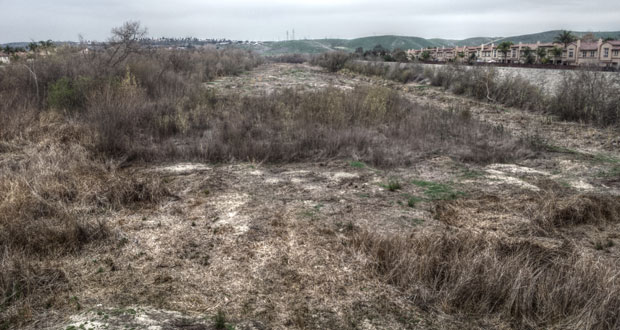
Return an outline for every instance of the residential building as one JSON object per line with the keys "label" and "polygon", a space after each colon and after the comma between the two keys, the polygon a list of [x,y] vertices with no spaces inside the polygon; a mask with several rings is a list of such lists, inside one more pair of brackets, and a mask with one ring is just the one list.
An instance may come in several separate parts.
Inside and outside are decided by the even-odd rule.
{"label": "residential building", "polygon": [[0,53],[0,64],[6,64],[10,63],[10,58],[8,54],[1,52]]}
{"label": "residential building", "polygon": [[558,43],[543,43],[527,44],[521,43],[512,45],[506,56],[500,51],[495,43],[485,44],[478,46],[472,46],[448,48],[425,48],[407,51],[410,57],[419,60],[424,52],[429,52],[431,61],[446,62],[474,59],[478,62],[497,63],[527,63],[528,59],[536,63],[546,63],[566,65],[597,66],[620,69],[620,40],[603,41],[600,39],[595,42],[583,42],[579,40],[566,46]]}

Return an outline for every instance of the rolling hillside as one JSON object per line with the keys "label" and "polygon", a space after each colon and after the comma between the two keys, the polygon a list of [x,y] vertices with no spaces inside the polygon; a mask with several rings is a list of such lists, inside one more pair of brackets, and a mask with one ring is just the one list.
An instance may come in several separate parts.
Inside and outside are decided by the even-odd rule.
{"label": "rolling hillside", "polygon": [[[396,48],[407,49],[415,49],[431,47],[477,46],[492,42],[498,43],[504,41],[511,41],[515,43],[524,42],[522,43],[551,42],[558,34],[560,30],[554,30],[539,33],[507,37],[477,37],[460,40],[442,39],[438,38],[428,39],[418,37],[400,36],[391,35],[366,37],[354,39],[324,39],[304,40],[273,42],[264,42],[261,51],[267,55],[273,55],[289,53],[321,53],[327,51],[341,50],[351,52],[355,51],[356,48],[361,47],[365,50],[373,49],[377,44],[391,50]],[[609,31],[605,32],[591,32],[598,38],[605,38],[609,37],[613,38],[620,39],[620,31]],[[590,32],[573,32],[576,36],[580,37]]]}
{"label": "rolling hillside", "polygon": [[398,48],[405,49],[413,49],[431,47],[449,47],[467,45],[479,45],[483,43],[489,42],[497,38],[478,37],[462,40],[428,39],[417,37],[387,35],[385,36],[376,36],[353,39],[321,39],[305,40],[270,42],[264,42],[262,46],[266,46],[264,53],[268,55],[273,55],[289,53],[320,53],[332,50],[339,50],[352,52],[360,47],[366,50],[372,49],[378,45],[390,50]]}
{"label": "rolling hillside", "polygon": [[[551,42],[558,34],[560,30],[553,30],[539,33],[506,37],[476,37],[459,40],[435,38],[427,39],[419,37],[390,35],[365,37],[353,39],[316,39],[285,41],[267,41],[252,45],[235,45],[235,46],[253,50],[264,55],[272,55],[298,53],[313,54],[339,50],[353,52],[360,47],[367,51],[378,45],[390,50],[398,48],[403,49],[415,49],[435,47],[474,46],[494,42],[511,41],[515,43],[524,42],[522,43]],[[588,33],[592,33],[598,38],[611,38],[620,39],[620,31],[604,31],[600,32],[573,32],[576,36],[580,37]],[[6,44],[12,47],[27,47],[28,41]],[[67,44],[72,42],[56,42],[56,44]]]}
{"label": "rolling hillside", "polygon": [[[537,41],[544,42],[553,42],[555,37],[562,31],[559,30],[553,30],[539,33],[524,35],[508,37],[500,39],[495,42],[510,41],[516,43],[522,42],[523,43],[536,43]],[[571,32],[578,37],[581,37],[589,33],[592,33],[595,37],[604,39],[609,37],[610,38],[620,39],[620,31],[609,31],[607,32]]]}

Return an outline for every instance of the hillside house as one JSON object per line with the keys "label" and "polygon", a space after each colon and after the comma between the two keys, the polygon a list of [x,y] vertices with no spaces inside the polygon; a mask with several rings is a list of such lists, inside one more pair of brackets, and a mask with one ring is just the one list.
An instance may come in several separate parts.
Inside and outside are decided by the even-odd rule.
{"label": "hillside house", "polygon": [[0,52],[0,64],[6,64],[10,63],[10,58],[8,54]]}
{"label": "hillside house", "polygon": [[[603,41],[600,39],[596,42],[583,42],[579,40],[566,46],[558,43],[543,43],[527,44],[521,43],[512,45],[505,58],[495,43],[478,46],[446,48],[426,48],[406,51],[412,59],[420,59],[423,52],[428,52],[431,56],[430,61],[436,61],[447,62],[459,60],[459,58],[468,59],[474,54],[478,62],[497,63],[501,62],[512,63],[527,63],[527,49],[529,49],[531,58],[536,62],[543,62],[538,53],[543,53],[547,63],[568,65],[597,66],[620,69],[620,40]],[[560,49],[562,54],[556,53],[555,49]]]}

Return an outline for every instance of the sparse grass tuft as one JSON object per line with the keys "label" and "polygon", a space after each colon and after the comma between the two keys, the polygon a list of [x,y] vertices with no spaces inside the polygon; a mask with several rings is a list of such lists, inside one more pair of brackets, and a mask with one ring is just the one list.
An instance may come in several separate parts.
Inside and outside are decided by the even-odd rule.
{"label": "sparse grass tuft", "polygon": [[401,184],[398,179],[394,178],[390,178],[387,183],[382,185],[382,187],[392,192],[399,190],[402,188]]}
{"label": "sparse grass tuft", "polygon": [[215,316],[214,319],[214,325],[215,329],[230,329],[225,313],[221,310],[219,310]]}
{"label": "sparse grass tuft", "polygon": [[352,161],[350,164],[350,166],[355,168],[362,169],[366,167],[366,164],[364,162],[358,161]]}
{"label": "sparse grass tuft", "polygon": [[412,180],[413,184],[419,187],[424,188],[424,194],[428,200],[453,200],[459,197],[464,195],[464,193],[459,191],[454,190],[451,185],[420,180]]}

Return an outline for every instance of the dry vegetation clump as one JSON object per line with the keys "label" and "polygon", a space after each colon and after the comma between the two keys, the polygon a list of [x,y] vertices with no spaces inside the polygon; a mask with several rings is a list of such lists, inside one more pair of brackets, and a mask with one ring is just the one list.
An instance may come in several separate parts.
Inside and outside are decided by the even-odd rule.
{"label": "dry vegetation clump", "polygon": [[43,58],[34,58],[27,62],[16,62],[3,68],[3,73],[0,77],[0,92],[8,110],[10,104],[20,106],[31,105],[41,109],[52,109],[63,112],[80,112],[87,105],[92,93],[100,90],[103,86],[118,84],[126,79],[129,72],[151,100],[176,102],[186,97],[203,83],[223,75],[236,75],[262,64],[264,60],[251,52],[235,49],[226,49],[222,50],[208,49],[191,51],[163,50],[150,51],[142,50],[128,54],[123,61],[114,65],[108,64],[113,55],[105,51],[94,51],[87,54],[80,53],[77,48],[65,48],[59,50],[56,55]]}
{"label": "dry vegetation clump", "polygon": [[250,160],[273,162],[283,162],[327,159],[337,157],[356,157],[372,164],[384,166],[409,164],[417,158],[436,153],[444,153],[461,160],[484,163],[502,161],[525,156],[531,152],[530,145],[493,126],[474,120],[462,110],[444,111],[412,103],[391,89],[375,87],[359,87],[351,91],[345,91],[333,88],[309,92],[287,90],[267,95],[241,98],[226,96],[211,96],[200,102],[197,109],[181,113],[176,117],[188,125],[184,132],[173,139],[188,139],[193,141],[168,148],[173,153],[163,157],[197,158],[209,161]]}
{"label": "dry vegetation clump", "polygon": [[610,76],[602,72],[583,70],[567,73],[552,95],[546,95],[541,89],[518,75],[499,77],[495,69],[487,67],[470,67],[456,64],[446,65],[439,67],[422,69],[420,65],[411,64],[403,65],[379,62],[365,62],[348,60],[344,66],[348,70],[366,75],[378,76],[403,83],[422,81],[428,79],[431,85],[441,87],[459,95],[464,95],[486,101],[529,110],[548,112],[558,116],[561,120],[582,121],[602,126],[617,125],[620,121],[620,82],[618,78]]}
{"label": "dry vegetation clump", "polygon": [[518,76],[511,76],[500,78],[497,73],[493,68],[476,67],[468,67],[457,65],[447,65],[434,69],[425,71],[429,78],[432,85],[436,86],[440,86],[457,94],[462,95],[466,95],[477,99],[499,103],[509,106],[532,110],[537,110],[544,109],[546,100],[541,90],[528,82],[523,78]]}
{"label": "dry vegetation clump", "polygon": [[610,258],[599,258],[579,251],[566,240],[563,246],[555,248],[544,247],[530,241],[477,233],[473,231],[441,228],[413,232],[407,235],[394,235],[386,236],[365,231],[355,235],[352,240],[352,248],[366,256],[369,269],[375,276],[401,289],[410,296],[413,303],[424,309],[442,313],[468,315],[475,319],[499,317],[516,328],[614,329],[620,327],[620,269],[615,261]]}
{"label": "dry vegetation clump", "polygon": [[314,56],[310,62],[313,65],[320,66],[326,69],[331,72],[336,72],[344,68],[346,63],[352,58],[351,54],[344,52],[339,51],[335,52],[329,52]]}
{"label": "dry vegetation clump", "polygon": [[137,178],[119,171],[113,162],[101,162],[84,146],[88,142],[79,140],[86,136],[83,128],[64,123],[61,117],[43,113],[38,123],[32,122],[29,130],[4,143],[12,147],[0,154],[0,252],[0,321],[0,328],[18,324],[28,320],[36,310],[44,307],[49,308],[55,304],[53,297],[68,286],[69,278],[54,262],[60,256],[77,252],[91,243],[108,239],[111,230],[103,219],[109,211],[149,204],[162,199],[167,193],[161,183],[150,179]]}
{"label": "dry vegetation clump", "polygon": [[311,58],[311,56],[307,54],[299,54],[295,53],[297,54],[284,54],[266,57],[266,60],[276,63],[283,63],[300,64],[308,62],[310,62]]}
{"label": "dry vegetation clump", "polygon": [[414,64],[388,63],[382,62],[373,62],[355,61],[351,60],[346,63],[344,68],[350,71],[371,76],[378,76],[387,79],[403,83],[416,82],[420,82],[426,79],[424,68],[420,65]]}
{"label": "dry vegetation clump", "polygon": [[22,59],[3,67],[0,76],[0,195],[0,329],[12,328],[25,323],[45,308],[61,309],[68,301],[56,298],[71,286],[72,276],[61,269],[63,260],[99,242],[110,243],[112,230],[104,220],[113,212],[129,208],[146,207],[163,199],[169,193],[157,179],[135,176],[120,167],[134,156],[128,146],[154,145],[162,139],[179,133],[185,128],[176,116],[202,92],[202,83],[223,75],[235,75],[261,64],[263,59],[249,52],[233,49],[220,50],[212,49],[181,51],[144,49],[137,44],[139,24],[132,23],[114,31],[115,36],[105,48],[84,52],[77,48],[62,48],[50,56],[42,57],[32,54],[28,60]]}
{"label": "dry vegetation clump", "polygon": [[549,101],[548,108],[550,112],[565,120],[581,121],[594,123],[603,126],[612,125],[620,123],[620,78],[607,75],[602,72],[584,71],[570,72],[565,74],[561,82],[558,86],[555,94]]}
{"label": "dry vegetation clump", "polygon": [[620,222],[620,196],[592,194],[581,194],[564,196],[560,196],[552,194],[547,194],[547,198],[541,200],[540,214],[535,220],[535,224],[546,230],[581,225],[588,225],[603,226],[609,224]]}

